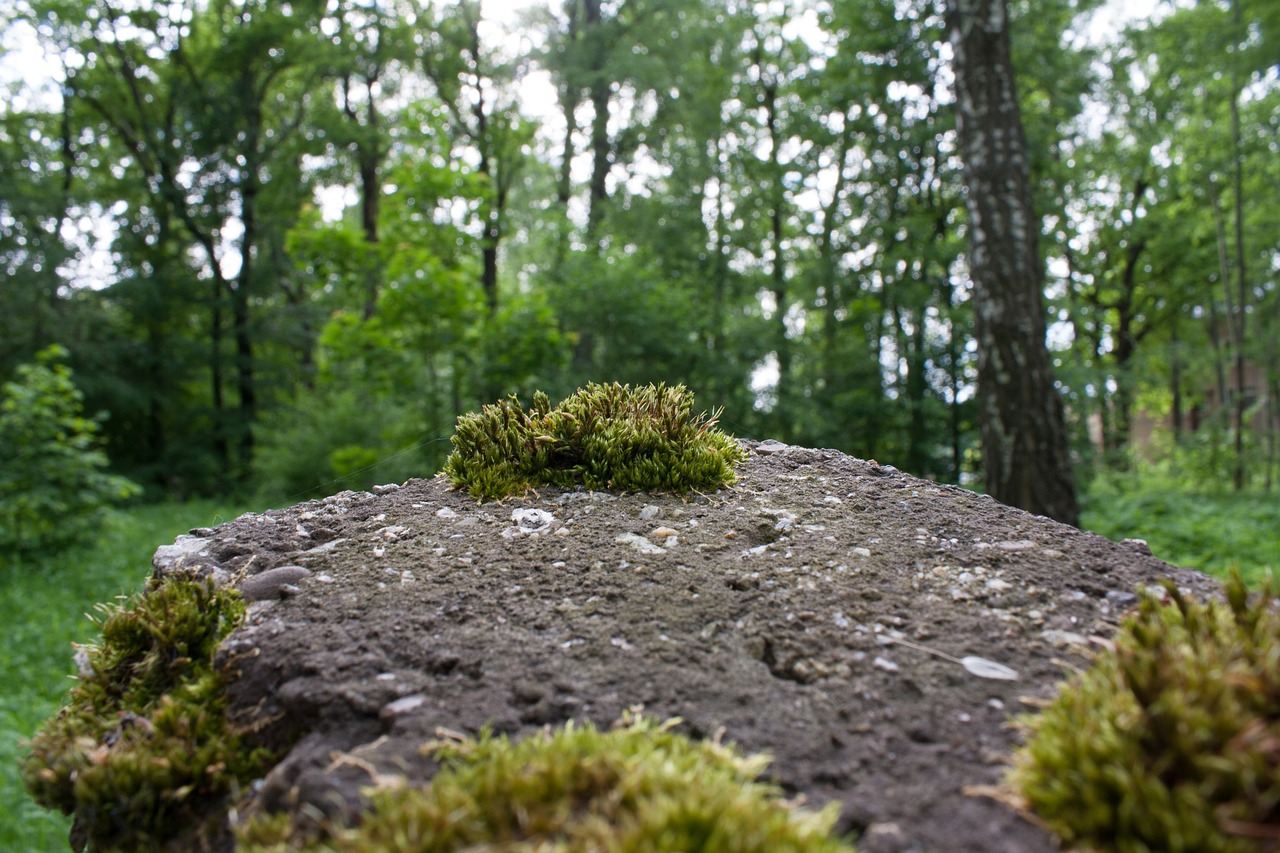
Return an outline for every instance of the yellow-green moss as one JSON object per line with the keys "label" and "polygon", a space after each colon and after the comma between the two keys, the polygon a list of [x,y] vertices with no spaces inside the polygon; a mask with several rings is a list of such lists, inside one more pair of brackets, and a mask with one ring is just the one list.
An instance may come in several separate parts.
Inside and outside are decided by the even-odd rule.
{"label": "yellow-green moss", "polygon": [[1088,670],[1065,685],[1045,712],[1025,719],[1030,738],[1016,758],[1011,780],[1034,811],[1066,841],[1100,849],[1138,853],[1160,850],[1205,853],[1245,853],[1258,850],[1263,839],[1280,837],[1280,616],[1274,591],[1266,590],[1251,604],[1238,574],[1227,581],[1227,603],[1188,601],[1169,583],[1163,597],[1147,595],[1116,637],[1114,652],[1102,653]]}
{"label": "yellow-green moss", "polygon": [[546,394],[535,393],[533,408],[525,412],[516,396],[459,417],[444,471],[455,487],[465,488],[478,500],[501,498],[543,485],[681,492],[715,489],[734,482],[733,466],[747,455],[730,436],[715,428],[718,412],[693,415],[694,397],[684,386],[651,385],[639,387],[615,384],[588,384],[553,409]]}
{"label": "yellow-green moss", "polygon": [[438,853],[481,849],[495,853],[660,853],[664,851],[699,851],[703,853],[852,853],[852,846],[831,837],[835,805],[814,813],[784,803],[777,788],[756,780],[768,759],[744,756],[732,747],[705,741],[694,741],[652,721],[640,719],[610,732],[576,724],[514,743],[488,734],[462,743],[433,744],[426,747],[444,766],[428,787],[390,787],[374,792],[370,810],[358,827],[339,829],[322,841],[291,847],[289,823],[272,816],[255,821],[241,833],[241,853],[281,853],[292,849],[318,853]]}
{"label": "yellow-green moss", "polygon": [[244,605],[235,591],[216,588],[210,580],[170,579],[155,584],[129,604],[100,605],[97,620],[102,632],[102,645],[87,649],[87,666],[70,692],[68,703],[34,738],[22,769],[25,783],[39,804],[75,816],[77,830],[95,851],[151,849],[208,821],[221,821],[220,807],[239,782],[253,778],[269,764],[266,752],[246,748],[226,720],[221,678],[213,664],[217,644],[244,620]]}

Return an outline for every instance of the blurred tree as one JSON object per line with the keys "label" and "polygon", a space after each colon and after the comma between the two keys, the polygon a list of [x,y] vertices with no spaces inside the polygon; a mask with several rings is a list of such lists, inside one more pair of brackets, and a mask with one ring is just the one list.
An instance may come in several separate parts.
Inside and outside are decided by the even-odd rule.
{"label": "blurred tree", "polygon": [[969,266],[974,283],[975,328],[978,350],[978,388],[984,476],[988,492],[1003,502],[1071,524],[1078,523],[1078,508],[1062,410],[1045,344],[1044,268],[1036,246],[1039,226],[1032,209],[1029,165],[1015,88],[1005,0],[948,0],[946,10],[956,78],[956,121],[968,192]]}
{"label": "blurred tree", "polygon": [[[214,412],[213,447],[223,467],[238,477],[248,468],[253,452],[252,426],[260,406],[257,347],[260,330],[253,309],[276,295],[272,242],[283,239],[284,227],[308,192],[299,167],[298,133],[323,65],[316,62],[314,42],[317,9],[311,4],[248,3],[87,5],[32,0],[33,24],[62,52],[69,69],[63,96],[83,105],[93,118],[80,132],[103,153],[96,168],[128,178],[137,189],[131,200],[148,208],[153,238],[173,241],[150,258],[182,259],[186,245],[202,253],[199,273],[207,282],[210,399]],[[226,404],[224,336],[228,334],[237,401],[234,417]]]}

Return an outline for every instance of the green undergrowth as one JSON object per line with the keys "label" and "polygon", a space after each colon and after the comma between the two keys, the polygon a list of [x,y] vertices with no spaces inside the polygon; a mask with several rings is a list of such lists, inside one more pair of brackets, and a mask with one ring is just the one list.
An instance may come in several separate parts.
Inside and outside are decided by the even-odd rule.
{"label": "green undergrowth", "polygon": [[546,394],[535,392],[532,409],[525,411],[515,396],[458,418],[452,451],[443,470],[455,487],[467,489],[477,500],[497,499],[541,486],[604,488],[626,491],[652,490],[677,492],[710,491],[734,482],[733,466],[747,455],[733,439],[715,427],[718,413],[694,413],[694,397],[684,386],[653,385],[634,387],[616,384],[588,384],[553,408]]}
{"label": "green undergrowth", "polygon": [[576,723],[516,742],[486,733],[471,741],[428,744],[426,748],[444,766],[427,787],[389,786],[375,792],[363,822],[357,827],[336,829],[324,840],[295,843],[287,817],[262,817],[251,822],[241,833],[240,853],[280,853],[297,850],[313,853],[440,853],[465,850],[498,853],[660,853],[664,851],[699,851],[703,853],[852,853],[852,846],[830,835],[837,813],[835,805],[809,812],[784,801],[776,787],[757,780],[767,760],[715,742],[692,740],[671,730],[676,721],[662,724],[641,717],[609,732]]}
{"label": "green undergrowth", "polygon": [[145,505],[109,511],[100,523],[95,543],[40,560],[32,553],[0,560],[0,683],[6,687],[0,694],[0,796],[5,804],[5,818],[0,821],[0,849],[38,853],[66,850],[70,821],[60,812],[39,807],[27,791],[21,777],[21,761],[27,753],[26,742],[65,701],[74,670],[72,644],[97,642],[100,632],[86,614],[95,602],[114,600],[139,592],[149,571],[150,558],[156,547],[193,527],[215,525],[239,515],[221,503],[205,502]]}
{"label": "green undergrowth", "polygon": [[100,645],[86,647],[83,668],[63,708],[34,738],[23,766],[23,779],[38,804],[71,815],[93,850],[157,849],[181,833],[218,835],[225,798],[269,766],[271,755],[245,747],[226,719],[221,677],[213,665],[217,645],[243,621],[245,606],[236,591],[216,588],[212,580],[168,578],[152,585],[128,604],[99,605]]}
{"label": "green undergrowth", "polygon": [[1171,564],[1195,568],[1223,579],[1236,568],[1251,585],[1257,582],[1267,569],[1280,570],[1280,496],[1261,493],[1189,493],[1155,483],[1140,485],[1131,480],[1097,480],[1085,491],[1081,526],[1112,539],[1139,538],[1146,540],[1157,557]]}
{"label": "green undergrowth", "polygon": [[1067,682],[1044,712],[1024,719],[1028,734],[1027,746],[1017,754],[1010,781],[1040,818],[1070,844],[1122,853],[1248,853],[1262,849],[1262,841],[1280,837],[1280,616],[1273,584],[1250,600],[1239,574],[1227,580],[1227,602],[1198,603],[1185,598],[1169,583],[1163,597],[1148,593],[1115,637],[1114,651],[1102,652],[1088,670]]}

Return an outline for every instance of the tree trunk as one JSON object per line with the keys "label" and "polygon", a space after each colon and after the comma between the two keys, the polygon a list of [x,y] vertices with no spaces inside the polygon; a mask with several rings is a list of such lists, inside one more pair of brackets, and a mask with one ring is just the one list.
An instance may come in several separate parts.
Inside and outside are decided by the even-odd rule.
{"label": "tree trunk", "polygon": [[586,235],[591,250],[598,255],[600,251],[600,228],[607,198],[607,176],[611,166],[611,147],[608,129],[610,92],[610,82],[607,75],[606,64],[607,47],[602,30],[600,0],[584,0],[586,30],[585,34],[591,54],[590,75],[590,98],[594,112],[591,128],[592,167]]}
{"label": "tree trunk", "polygon": [[232,293],[232,321],[236,352],[236,368],[239,403],[239,422],[237,426],[239,478],[245,478],[251,468],[255,444],[253,428],[257,415],[257,402],[253,331],[251,327],[251,304],[252,290],[255,283],[254,264],[259,247],[258,202],[262,186],[258,159],[262,125],[261,101],[250,101],[247,108],[246,164],[242,173],[240,186],[242,235],[240,241],[240,267]]}
{"label": "tree trunk", "polygon": [[778,84],[776,80],[766,78],[762,59],[758,58],[761,77],[761,103],[765,111],[765,125],[770,148],[768,179],[770,183],[771,198],[769,206],[769,246],[772,253],[770,272],[770,287],[775,303],[775,351],[778,363],[777,402],[774,412],[780,439],[787,441],[792,440],[792,413],[790,404],[791,380],[793,355],[787,327],[789,304],[788,282],[784,256],[785,229],[783,171],[781,163],[781,143],[777,112]]}
{"label": "tree trunk", "polygon": [[1178,319],[1176,313],[1171,317],[1170,330],[1170,361],[1171,419],[1173,436],[1175,447],[1181,444],[1183,437],[1183,428],[1184,410],[1182,391],[1180,341],[1178,331]]}
{"label": "tree trunk", "polygon": [[1014,83],[1005,0],[946,0],[946,18],[953,49],[957,99],[956,120],[968,192],[969,266],[974,285],[975,329],[978,346],[978,397],[986,488],[997,500],[1071,524],[1077,524],[1079,513],[1063,415],[1046,346],[1043,295],[1044,269],[1037,250],[1038,223],[1032,209],[1028,159]]}
{"label": "tree trunk", "polygon": [[[364,128],[365,132],[356,147],[356,153],[360,184],[361,220],[364,241],[369,248],[378,245],[381,190],[380,171],[383,155],[378,137],[379,123],[374,87],[375,79],[365,80],[367,99],[367,117]],[[371,250],[364,258],[365,299],[362,315],[366,321],[375,316],[381,285],[381,262]],[[348,102],[348,116],[358,127],[359,123],[354,110]]]}
{"label": "tree trunk", "polygon": [[[1233,486],[1236,491],[1242,490],[1246,481],[1243,434],[1245,429],[1246,390],[1245,385],[1246,376],[1244,352],[1248,311],[1247,267],[1244,247],[1243,176],[1243,158],[1239,106],[1239,98],[1242,88],[1238,73],[1233,62],[1229,108],[1233,164],[1234,210],[1234,245],[1236,260],[1237,290],[1236,350],[1235,355],[1236,397],[1233,415],[1235,436],[1235,465],[1233,473]],[[1231,10],[1234,35],[1239,41],[1244,38],[1239,0],[1232,0]]]}

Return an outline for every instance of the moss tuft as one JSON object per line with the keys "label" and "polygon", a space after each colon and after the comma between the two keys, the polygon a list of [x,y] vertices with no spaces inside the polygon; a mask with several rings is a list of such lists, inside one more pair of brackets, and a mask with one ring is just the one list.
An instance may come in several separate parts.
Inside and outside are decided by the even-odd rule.
{"label": "moss tuft", "polygon": [[1017,756],[1010,780],[1039,816],[1067,842],[1125,853],[1152,850],[1246,853],[1280,834],[1280,613],[1274,591],[1266,591],[1250,604],[1242,579],[1236,574],[1227,582],[1227,603],[1188,601],[1169,583],[1164,597],[1148,595],[1116,636],[1114,650],[1100,655],[1092,667],[1065,685],[1047,710],[1024,720],[1030,737]]}
{"label": "moss tuft", "polygon": [[588,384],[553,409],[546,394],[536,392],[533,408],[525,412],[516,396],[459,417],[444,471],[455,487],[465,488],[478,500],[497,499],[543,485],[568,487],[581,484],[589,488],[674,491],[712,490],[734,482],[733,466],[747,455],[732,438],[714,427],[720,412],[693,414],[694,396],[683,386],[652,385],[637,387],[615,384]]}
{"label": "moss tuft", "polygon": [[64,707],[34,738],[23,766],[24,781],[39,804],[75,816],[76,835],[84,838],[93,850],[153,848],[216,817],[238,783],[257,776],[270,762],[265,751],[246,749],[226,720],[221,678],[213,664],[217,644],[243,621],[245,606],[235,591],[215,588],[212,582],[173,578],[157,583],[128,605],[98,605],[102,645],[87,648],[87,662]]}
{"label": "moss tuft", "polygon": [[388,787],[374,792],[370,810],[359,827],[335,830],[330,838],[307,847],[291,848],[286,825],[271,816],[254,822],[240,835],[242,853],[295,850],[353,853],[443,853],[460,850],[637,853],[644,851],[701,851],[705,853],[852,853],[851,846],[830,836],[837,812],[834,804],[816,813],[790,807],[775,787],[755,780],[768,761],[713,742],[693,741],[652,720],[640,719],[610,733],[575,724],[514,743],[483,733],[477,740],[427,746],[444,767],[427,788]]}

